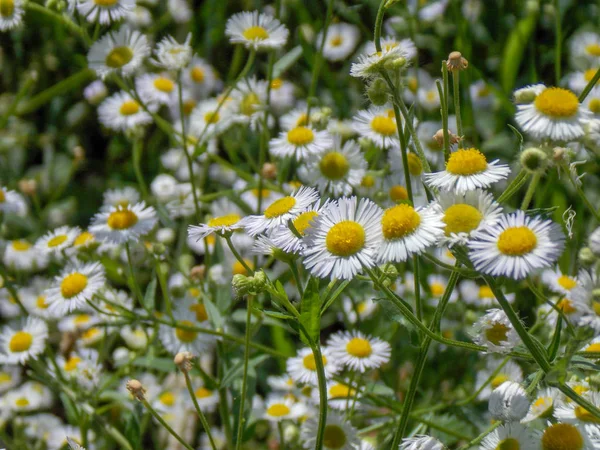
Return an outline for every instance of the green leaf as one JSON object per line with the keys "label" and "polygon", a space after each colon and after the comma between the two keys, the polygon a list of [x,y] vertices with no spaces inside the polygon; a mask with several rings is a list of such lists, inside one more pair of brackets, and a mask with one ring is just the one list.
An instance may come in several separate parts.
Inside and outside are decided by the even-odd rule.
{"label": "green leaf", "polygon": [[296,46],[276,62],[273,66],[273,78],[278,78],[283,73],[296,63],[302,54],[302,46]]}
{"label": "green leaf", "polygon": [[127,439],[131,445],[134,450],[141,450],[141,431],[140,418],[143,412],[141,404],[137,401],[135,405],[134,411],[127,416],[125,424],[124,435]]}
{"label": "green leaf", "polygon": [[[320,334],[320,307],[319,282],[316,278],[312,277],[309,281],[301,301],[300,310],[300,322],[308,334],[308,339],[313,342],[318,342]],[[301,334],[302,341],[306,338]]]}
{"label": "green leaf", "polygon": [[216,329],[222,328],[224,324],[223,316],[222,315],[214,303],[206,296],[203,298],[203,302],[210,320]]}
{"label": "green leaf", "polygon": [[132,364],[133,366],[146,368],[150,369],[154,369],[161,372],[171,372],[175,370],[175,366],[172,359],[167,358],[151,357],[141,357],[135,359]]}
{"label": "green leaf", "polygon": [[144,307],[149,311],[154,311],[155,307],[156,289],[157,285],[157,281],[156,276],[153,276],[151,280],[146,289],[144,297]]}
{"label": "green leaf", "polygon": [[518,72],[524,56],[525,51],[536,27],[537,21],[537,14],[530,14],[519,21],[510,34],[506,42],[503,53],[500,75],[500,79],[502,87],[506,93],[510,93],[514,89]]}
{"label": "green leaf", "polygon": [[267,316],[279,319],[287,320],[294,319],[294,316],[276,311],[264,310],[263,313]]}
{"label": "green leaf", "polygon": [[[239,360],[225,375],[222,379],[220,384],[220,388],[225,388],[229,386],[232,382],[240,378],[242,374],[244,364],[243,360]],[[270,356],[265,354],[261,354],[256,356],[251,357],[249,361],[249,368],[253,368],[270,357]]]}

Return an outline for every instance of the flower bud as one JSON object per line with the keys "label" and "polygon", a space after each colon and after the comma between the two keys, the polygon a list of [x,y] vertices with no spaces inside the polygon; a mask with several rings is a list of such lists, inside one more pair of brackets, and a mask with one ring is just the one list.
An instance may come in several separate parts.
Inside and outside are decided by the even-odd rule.
{"label": "flower bud", "polygon": [[140,381],[136,380],[137,379],[132,379],[127,382],[126,387],[129,392],[137,399],[141,401],[145,400],[145,395],[146,391],[143,387]]}
{"label": "flower bud", "polygon": [[495,419],[508,422],[519,421],[524,418],[529,410],[530,403],[526,392],[520,384],[515,382],[507,381],[502,384],[492,392],[489,401],[488,410]]}
{"label": "flower bud", "polygon": [[189,352],[180,352],[175,355],[174,360],[175,365],[177,365],[182,372],[190,372],[192,365],[191,360],[193,359],[193,355]]}
{"label": "flower bud", "polygon": [[194,280],[198,280],[200,281],[204,279],[206,272],[206,266],[202,264],[203,265],[198,265],[193,267],[190,271],[190,278]]}
{"label": "flower bud", "polygon": [[457,51],[454,51],[449,54],[448,59],[446,63],[448,70],[452,72],[464,70],[468,68],[468,61],[463,57],[461,53]]}
{"label": "flower bud", "polygon": [[173,243],[175,240],[175,233],[173,229],[169,228],[162,228],[157,231],[156,236],[156,240],[161,243],[165,245],[169,245]]}
{"label": "flower bud", "polygon": [[276,178],[277,174],[277,167],[275,164],[271,163],[265,163],[262,168],[261,170],[261,174],[265,179],[272,180]]}
{"label": "flower bud", "polygon": [[369,86],[367,89],[367,95],[369,99],[374,105],[379,106],[383,105],[388,102],[389,98],[387,86],[384,80],[380,78],[376,78]]}
{"label": "flower bud", "polygon": [[549,159],[547,154],[542,150],[538,148],[532,147],[521,152],[520,157],[520,163],[524,169],[531,173],[540,173],[545,171],[548,166]]}
{"label": "flower bud", "polygon": [[592,250],[588,247],[584,247],[579,250],[578,256],[580,263],[584,266],[589,267],[593,265],[596,261],[597,259]]}

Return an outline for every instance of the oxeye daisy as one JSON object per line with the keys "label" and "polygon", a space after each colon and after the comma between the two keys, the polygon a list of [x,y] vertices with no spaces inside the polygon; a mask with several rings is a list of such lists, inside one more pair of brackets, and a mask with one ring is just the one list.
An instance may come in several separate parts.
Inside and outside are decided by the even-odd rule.
{"label": "oxeye daisy", "polygon": [[144,74],[137,78],[135,82],[137,91],[140,97],[144,99],[147,103],[168,104],[173,93],[177,88],[176,84],[167,74]]}
{"label": "oxeye daisy", "polygon": [[86,18],[87,21],[92,23],[99,22],[100,24],[107,25],[120,19],[128,15],[133,9],[135,5],[135,0],[77,0],[76,5],[78,13]]}
{"label": "oxeye daisy", "polygon": [[383,46],[381,52],[364,53],[359,56],[356,62],[352,63],[350,70],[350,75],[357,78],[370,79],[376,76],[380,76],[380,72],[386,65],[393,64],[399,67],[405,67],[409,58],[407,53],[400,46],[392,47],[389,46],[384,48]]}
{"label": "oxeye daisy", "polygon": [[304,240],[304,248],[302,252],[305,267],[314,275],[323,278],[351,279],[357,274],[362,272],[363,267],[373,267],[376,263],[377,252],[381,242],[381,232],[380,223],[382,211],[376,204],[369,200],[364,198],[358,201],[356,197],[347,198],[342,197],[325,208],[307,231]]}
{"label": "oxeye daisy", "polygon": [[298,172],[299,177],[309,185],[314,185],[322,194],[329,193],[335,197],[351,194],[354,187],[359,185],[366,172],[367,164],[359,146],[355,141],[347,140],[342,147],[340,136],[336,136],[333,140],[333,146],[319,154],[309,157]]}
{"label": "oxeye daisy", "polygon": [[526,216],[522,210],[511,214],[502,216],[497,224],[486,229],[477,235],[476,239],[469,242],[469,256],[478,271],[495,276],[505,276],[515,279],[522,279],[528,276],[531,272],[548,267],[554,264],[563,251],[564,245],[564,236],[559,225],[551,221],[536,217]]}
{"label": "oxeye daisy", "polygon": [[567,142],[579,139],[584,135],[584,124],[591,114],[586,108],[580,105],[577,96],[571,91],[563,88],[553,87],[545,87],[535,98],[531,103],[517,105],[518,110],[514,118],[523,131],[535,139],[541,140],[548,139],[554,141],[560,141]]}
{"label": "oxeye daisy", "polygon": [[[327,32],[323,49],[323,57],[330,61],[340,61],[346,59],[355,49],[360,36],[359,30],[357,26],[345,23],[337,23],[329,25]],[[321,31],[315,41],[319,46],[322,41],[323,36]]]}
{"label": "oxeye daisy", "polygon": [[359,111],[353,120],[353,125],[356,132],[361,136],[371,140],[376,145],[381,148],[385,148],[398,145],[398,130],[393,109],[384,107],[371,107],[371,109]]}
{"label": "oxeye daisy", "polygon": [[474,324],[473,331],[474,339],[477,344],[487,347],[488,352],[499,353],[506,353],[511,351],[520,341],[519,336],[506,315],[501,309],[491,309]]}
{"label": "oxeye daisy", "polygon": [[391,354],[391,348],[388,342],[365,335],[359,331],[341,332],[333,335],[330,339],[327,344],[332,356],[339,365],[344,365],[349,369],[363,373],[370,369],[378,368],[389,361]]}
{"label": "oxeye daisy", "polygon": [[405,261],[411,254],[420,254],[439,240],[443,234],[442,214],[436,204],[425,207],[414,208],[407,204],[403,203],[386,209],[383,213],[380,223],[381,232],[383,237],[378,257],[380,262],[398,262]]}
{"label": "oxeye daisy", "polygon": [[190,44],[191,40],[191,33],[188,34],[184,43],[179,43],[171,36],[167,36],[158,43],[155,52],[155,59],[152,60],[153,64],[158,66],[167,70],[181,70],[190,64],[192,56],[192,49]]}
{"label": "oxeye daisy", "polygon": [[588,432],[583,426],[569,423],[549,423],[542,433],[541,438],[541,450],[596,450],[600,447],[596,441],[592,441]]}
{"label": "oxeye daisy", "polygon": [[147,37],[138,31],[133,31],[124,26],[117,31],[108,33],[102,37],[91,46],[87,57],[89,67],[94,70],[100,77],[104,78],[109,74],[115,71],[119,71],[124,75],[130,75],[140,67],[143,61],[150,53]]}
{"label": "oxeye daisy", "polygon": [[293,399],[287,396],[284,397],[280,396],[271,396],[266,400],[262,417],[270,422],[280,422],[284,420],[294,420],[302,416],[305,412],[305,408],[303,404],[299,403],[295,403]]}
{"label": "oxeye daisy", "polygon": [[[315,358],[310,348],[303,348],[298,351],[297,356],[287,359],[287,372],[294,381],[298,383],[304,383],[316,386],[318,379]],[[326,347],[322,347],[321,350],[325,374],[326,379],[330,379],[339,372],[340,368]]]}
{"label": "oxeye daisy", "polygon": [[183,70],[182,74],[184,84],[203,97],[207,96],[217,89],[219,85],[217,75],[213,67],[203,59],[197,56],[193,56],[189,65]]}
{"label": "oxeye daisy", "polygon": [[23,364],[28,360],[35,357],[44,351],[46,340],[48,336],[48,329],[46,323],[40,319],[30,317],[24,322],[22,322],[14,328],[10,326],[4,326],[0,332],[0,363],[5,364]]}
{"label": "oxeye daisy", "polygon": [[20,25],[21,25],[24,13],[23,3],[22,0],[3,0],[0,6],[0,32],[8,31],[13,29]]}
{"label": "oxeye daisy", "polygon": [[54,282],[51,287],[47,289],[46,294],[49,312],[58,316],[62,316],[75,310],[86,306],[86,301],[91,300],[94,295],[104,286],[105,282],[104,270],[100,263],[95,262],[82,265],[69,267],[65,268],[61,274],[55,277]]}
{"label": "oxeye daisy", "polygon": [[[98,114],[100,122],[107,128],[118,131],[126,131],[137,126],[146,125],[152,122],[152,117],[143,107],[138,101],[125,92],[118,92],[104,100],[98,107]],[[149,104],[148,107],[153,109],[154,104]]]}
{"label": "oxeye daisy", "polygon": [[105,241],[116,244],[120,244],[132,241],[137,241],[140,237],[145,235],[150,232],[157,222],[156,211],[151,207],[147,207],[144,202],[133,205],[121,206],[113,207],[108,211],[97,213],[92,220],[89,230],[98,240]]}
{"label": "oxeye daisy", "polygon": [[[321,206],[319,206],[319,200],[309,207],[304,211],[291,220],[291,225],[284,225],[274,230],[271,235],[272,242],[275,246],[288,253],[295,253],[300,252],[303,246],[303,238],[306,234],[307,230],[313,225],[315,220],[323,209],[327,208],[329,201],[327,201]],[[301,237],[297,236],[292,229],[292,225],[295,230]]]}
{"label": "oxeye daisy", "polygon": [[532,401],[527,415],[520,421],[524,423],[530,422],[538,418],[545,419],[552,416],[556,403],[560,396],[560,391],[555,388],[544,388],[539,391]]}
{"label": "oxeye daisy", "polygon": [[442,220],[445,225],[444,232],[444,236],[441,241],[450,247],[457,244],[466,244],[469,239],[476,235],[478,231],[482,230],[497,223],[503,209],[495,202],[491,194],[479,189],[478,189],[461,194],[459,194],[448,191],[443,191],[438,195],[437,203],[444,214]]}
{"label": "oxeye daisy", "polygon": [[281,198],[266,206],[262,215],[254,215],[248,216],[243,219],[242,225],[248,234],[255,236],[265,231],[269,231],[277,228],[283,225],[286,225],[289,220],[294,218],[304,211],[318,199],[318,194],[316,190],[309,187],[303,186],[290,195]]}
{"label": "oxeye daisy", "polygon": [[430,187],[449,191],[453,190],[460,194],[479,188],[487,188],[493,184],[508,177],[510,170],[507,165],[499,165],[497,160],[488,162],[484,154],[474,148],[460,149],[452,153],[446,164],[445,171],[423,174],[424,180]]}
{"label": "oxeye daisy", "polygon": [[518,423],[513,422],[502,425],[485,437],[480,446],[480,450],[507,450],[534,449],[539,447],[539,437],[536,431],[529,429]]}
{"label": "oxeye daisy", "polygon": [[549,289],[558,294],[569,295],[572,291],[572,290],[578,286],[578,278],[563,274],[557,266],[554,270],[550,269],[546,270],[542,273],[542,281]]}
{"label": "oxeye daisy", "polygon": [[235,14],[228,19],[225,32],[232,44],[243,44],[246,48],[250,48],[255,50],[272,49],[283,47],[287,41],[289,31],[280,21],[267,14],[262,14],[256,11],[250,12],[242,12]]}
{"label": "oxeye daisy", "polygon": [[[360,442],[357,436],[357,430],[339,413],[330,411],[327,415],[327,422],[325,426],[323,437],[323,450],[355,450]],[[304,449],[310,449],[315,448],[316,439],[318,427],[318,418],[311,418],[304,423],[301,430],[300,440]]]}
{"label": "oxeye daisy", "polygon": [[333,141],[328,132],[323,130],[319,131],[309,126],[300,125],[292,128],[286,131],[281,131],[278,137],[271,139],[269,143],[269,150],[272,155],[281,158],[290,157],[294,157],[299,160],[306,160],[309,156],[318,154],[325,151],[333,145]]}
{"label": "oxeye daisy", "polygon": [[20,199],[19,195],[13,191],[1,186],[0,187],[0,212],[7,213],[11,213],[18,212],[19,209]]}
{"label": "oxeye daisy", "polygon": [[80,233],[80,229],[76,227],[74,228],[67,226],[62,226],[48,233],[39,239],[38,240],[35,245],[36,249],[43,252],[54,255],[59,255],[64,250],[71,246]]}
{"label": "oxeye daisy", "polygon": [[434,438],[429,436],[425,436],[421,435],[403,439],[400,445],[399,450],[445,450],[444,445],[438,440]]}

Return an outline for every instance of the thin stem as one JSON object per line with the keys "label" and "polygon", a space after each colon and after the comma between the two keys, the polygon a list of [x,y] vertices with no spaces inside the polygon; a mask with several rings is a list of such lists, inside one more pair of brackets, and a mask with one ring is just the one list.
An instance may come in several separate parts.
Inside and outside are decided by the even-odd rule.
{"label": "thin stem", "polygon": [[456,120],[457,132],[459,140],[458,143],[459,148],[463,148],[463,134],[462,121],[460,111],[460,92],[459,88],[460,70],[452,70],[453,88],[453,95],[454,105]]}
{"label": "thin stem", "polygon": [[579,97],[579,102],[582,103],[588,95],[590,91],[594,88],[600,79],[600,69],[598,69],[593,77],[588,83],[582,92]]}
{"label": "thin stem", "polygon": [[62,24],[71,31],[73,32],[83,39],[86,45],[91,45],[91,42],[84,29],[77,25],[72,21],[65,16],[57,13],[43,6],[30,1],[25,3],[26,9],[44,14],[57,22]]}
{"label": "thin stem", "polygon": [[385,5],[388,0],[381,0],[378,10],[375,23],[374,34],[374,40],[377,52],[379,52],[382,50],[381,43],[381,32],[383,20],[385,13]]}
{"label": "thin stem", "polygon": [[217,450],[217,447],[215,443],[208,423],[204,414],[201,409],[199,405],[194,391],[192,386],[191,381],[189,374],[186,369],[183,373],[186,381],[186,385],[191,398],[200,420],[205,431],[209,439],[211,446],[213,450]]}
{"label": "thin stem", "polygon": [[144,305],[143,296],[141,292],[140,288],[135,277],[130,248],[129,242],[126,242],[125,245],[126,252],[128,265],[129,269],[132,288],[135,294],[140,305]]}
{"label": "thin stem", "polygon": [[246,325],[245,336],[244,364],[243,371],[242,386],[239,410],[238,419],[238,425],[236,443],[236,450],[241,449],[245,418],[245,402],[247,394],[248,364],[249,366],[250,346],[249,346],[251,331],[252,305],[253,296],[248,296],[247,303]]}
{"label": "thin stem", "polygon": [[281,450],[285,450],[286,448],[284,437],[283,423],[280,419],[280,421],[278,421],[277,425],[279,436],[280,441],[279,444],[279,449]]}
{"label": "thin stem", "polygon": [[596,209],[593,205],[589,200],[585,194],[577,180],[573,179],[569,170],[564,164],[562,167],[563,169],[577,193],[585,204],[589,210],[594,216],[596,220],[600,222],[600,215]]}
{"label": "thin stem", "polygon": [[521,210],[526,210],[528,207],[534,194],[542,175],[541,173],[536,172],[532,177],[524,198],[521,205]]}
{"label": "thin stem", "polygon": [[327,417],[327,391],[325,374],[322,353],[318,342],[313,342],[309,340],[311,343],[311,347],[317,371],[319,398],[319,418],[315,448],[315,450],[322,450]]}
{"label": "thin stem", "polygon": [[248,274],[254,274],[254,269],[250,268],[246,261],[244,259],[235,248],[231,240],[231,236],[227,235],[225,237],[227,244],[234,256],[246,270]]}
{"label": "thin stem", "polygon": [[141,400],[142,403],[159,423],[178,441],[188,450],[195,450],[181,438],[168,424],[152,407],[146,399]]}
{"label": "thin stem", "polygon": [[501,196],[497,199],[498,203],[502,203],[506,201],[512,197],[526,182],[528,177],[527,178],[528,173],[525,169],[521,169],[521,170],[506,189]]}
{"label": "thin stem", "polygon": [[21,86],[17,93],[14,97],[13,101],[8,105],[6,111],[0,119],[0,129],[4,129],[6,126],[10,117],[14,114],[22,98],[26,95],[36,82],[38,77],[36,72],[30,72]]}
{"label": "thin stem", "polygon": [[444,60],[442,63],[443,85],[443,99],[444,103],[442,107],[443,136],[444,138],[444,153],[446,162],[450,156],[450,145],[448,125],[448,118],[449,114],[448,109],[449,87],[449,81],[447,64]]}
{"label": "thin stem", "polygon": [[554,63],[555,69],[555,83],[557,86],[560,84],[561,74],[561,68],[562,36],[562,27],[560,9],[559,0],[554,0],[555,28],[556,29],[555,36],[555,59]]}
{"label": "thin stem", "polygon": [[419,262],[418,255],[414,254],[413,256],[414,276],[414,286],[415,306],[417,318],[422,321],[422,308],[423,310],[420,292],[420,267]]}
{"label": "thin stem", "polygon": [[132,156],[134,171],[139,185],[142,192],[142,197],[146,200],[149,196],[147,186],[144,179],[140,164],[143,147],[142,139],[138,138],[134,140],[133,147]]}

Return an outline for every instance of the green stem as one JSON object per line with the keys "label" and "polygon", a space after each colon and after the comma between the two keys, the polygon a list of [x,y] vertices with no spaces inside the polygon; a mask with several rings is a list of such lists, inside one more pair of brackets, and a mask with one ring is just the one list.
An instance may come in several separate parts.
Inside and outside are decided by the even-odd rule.
{"label": "green stem", "polygon": [[30,90],[37,80],[37,73],[31,72],[25,79],[17,93],[14,97],[13,101],[9,105],[4,114],[0,119],[0,129],[4,129],[6,126],[10,117],[14,114],[21,100]]}
{"label": "green stem", "polygon": [[452,70],[453,86],[453,95],[454,105],[456,120],[457,132],[459,140],[458,143],[459,148],[463,148],[463,132],[461,115],[460,104],[460,92],[459,88],[460,70]]}
{"label": "green stem", "polygon": [[374,41],[377,52],[381,52],[382,49],[381,44],[381,33],[383,20],[385,13],[385,5],[388,0],[381,0],[378,10],[375,23],[374,34]]}
{"label": "green stem", "polygon": [[444,153],[446,161],[450,158],[450,144],[448,124],[449,108],[448,110],[449,88],[449,80],[447,64],[444,60],[442,63],[443,85],[443,94],[444,102],[442,114],[443,127],[444,145]]}
{"label": "green stem", "polygon": [[130,274],[130,283],[140,305],[144,305],[143,296],[141,292],[140,288],[135,277],[130,248],[129,243],[130,242],[126,242],[125,245],[126,252],[128,265]]}
{"label": "green stem", "polygon": [[186,381],[186,385],[191,398],[205,432],[209,438],[210,444],[213,450],[217,450],[217,447],[215,443],[208,423],[205,416],[200,407],[197,400],[195,393],[193,389],[188,371],[183,371],[184,376]]}
{"label": "green stem", "polygon": [[132,155],[134,171],[139,185],[142,192],[142,197],[146,200],[149,196],[147,186],[144,179],[140,164],[141,160],[141,156],[143,148],[143,144],[142,139],[139,138],[134,140],[133,146],[133,150]]}
{"label": "green stem", "polygon": [[55,21],[62,24],[71,31],[76,34],[83,39],[86,45],[88,46],[92,44],[84,29],[77,25],[66,16],[57,13],[43,6],[38,4],[31,1],[25,3],[26,10],[38,12],[45,15]]}
{"label": "green stem", "polygon": [[157,276],[165,304],[165,308],[169,317],[174,320],[172,312],[172,303],[168,288],[166,276],[162,269],[161,263],[157,258],[155,261],[155,265]]}
{"label": "green stem", "polygon": [[555,59],[554,63],[555,69],[555,83],[557,87],[560,84],[561,74],[561,68],[562,36],[562,28],[560,8],[559,0],[554,0],[555,26],[556,30],[555,43]]}
{"label": "green stem", "polygon": [[593,77],[588,83],[582,92],[579,97],[579,102],[582,103],[588,95],[590,91],[594,88],[600,79],[600,69],[598,69]]}
{"label": "green stem", "polygon": [[528,173],[525,169],[521,169],[517,175],[512,181],[502,194],[497,200],[498,203],[502,203],[506,201],[512,197],[526,182],[528,177],[527,178]]}
{"label": "green stem", "polygon": [[242,386],[238,418],[238,426],[235,450],[239,450],[241,449],[245,418],[245,402],[247,394],[248,364],[249,366],[250,347],[249,345],[251,333],[252,303],[253,296],[248,296],[247,305],[245,340],[244,363],[243,371]]}
{"label": "green stem", "polygon": [[596,209],[593,205],[589,200],[582,189],[578,182],[572,178],[569,168],[562,164],[563,169],[577,193],[589,210],[594,216],[596,220],[600,222],[600,215]]}
{"label": "green stem", "polygon": [[235,248],[231,240],[231,236],[226,234],[225,239],[227,243],[227,244],[234,256],[240,263],[245,269],[249,275],[254,273],[254,270],[251,268],[249,266],[244,259]]}
{"label": "green stem", "polygon": [[280,419],[277,424],[280,441],[279,444],[279,449],[281,450],[285,450],[286,448],[284,437],[283,423]]}
{"label": "green stem", "polygon": [[327,391],[325,374],[322,353],[318,342],[313,342],[307,337],[311,343],[311,347],[317,371],[319,398],[319,418],[316,441],[315,450],[322,450],[323,446],[324,436],[327,418]]}
{"label": "green stem", "polygon": [[524,198],[521,205],[521,210],[526,210],[528,207],[534,194],[542,175],[541,173],[535,172],[532,177]]}
{"label": "green stem", "polygon": [[419,320],[422,320],[422,308],[423,310],[420,292],[420,269],[418,255],[414,254],[413,256],[414,276],[414,289],[415,303],[416,315]]}
{"label": "green stem", "polygon": [[152,407],[146,399],[141,400],[142,403],[159,423],[178,441],[188,450],[195,450],[181,438],[168,424]]}

